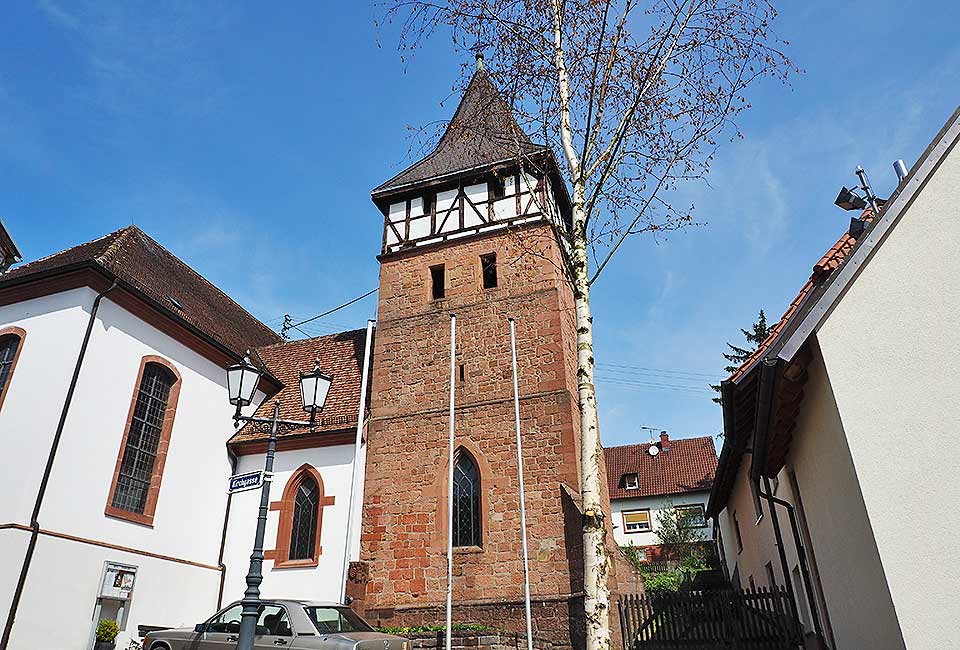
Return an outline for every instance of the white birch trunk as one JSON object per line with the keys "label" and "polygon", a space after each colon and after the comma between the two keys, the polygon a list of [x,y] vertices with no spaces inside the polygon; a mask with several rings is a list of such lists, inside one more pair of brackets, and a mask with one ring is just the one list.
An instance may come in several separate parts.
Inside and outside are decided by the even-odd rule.
{"label": "white birch trunk", "polygon": [[554,62],[558,77],[561,143],[573,181],[573,206],[571,240],[571,261],[575,308],[578,356],[578,399],[580,408],[581,428],[580,480],[583,515],[584,595],[586,650],[610,650],[608,564],[605,542],[605,517],[601,499],[601,453],[594,379],[592,316],[589,303],[589,272],[585,205],[586,193],[579,160],[573,142],[569,100],[570,94],[568,74],[565,63],[563,37],[564,0],[553,0]]}
{"label": "white birch trunk", "polygon": [[[581,492],[583,516],[584,582],[584,601],[587,650],[608,650],[610,646],[608,573],[609,561],[606,550],[606,521],[601,496],[601,454],[594,377],[593,335],[591,310],[589,302],[589,280],[586,240],[578,231],[573,249],[574,289],[578,360],[578,397],[580,409],[581,439]],[[574,224],[582,223],[582,202],[581,209],[574,207]],[[582,194],[575,202],[582,200]]]}

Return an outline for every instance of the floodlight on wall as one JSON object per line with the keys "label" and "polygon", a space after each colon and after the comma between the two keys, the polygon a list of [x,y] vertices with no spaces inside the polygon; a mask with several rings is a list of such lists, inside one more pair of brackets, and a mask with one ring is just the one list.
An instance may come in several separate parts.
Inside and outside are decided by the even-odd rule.
{"label": "floodlight on wall", "polygon": [[856,210],[863,210],[867,205],[867,201],[858,195],[855,190],[843,186],[840,191],[835,201],[835,205],[847,211]]}

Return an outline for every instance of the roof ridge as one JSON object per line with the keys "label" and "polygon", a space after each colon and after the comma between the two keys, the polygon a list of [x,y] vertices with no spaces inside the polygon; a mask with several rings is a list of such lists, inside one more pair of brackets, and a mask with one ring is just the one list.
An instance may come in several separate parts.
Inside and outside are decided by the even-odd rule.
{"label": "roof ridge", "polygon": [[122,228],[110,232],[86,242],[65,248],[36,259],[25,262],[14,267],[18,272],[23,269],[26,269],[36,264],[50,259],[80,246],[87,246],[108,238],[119,234]]}
{"label": "roof ridge", "polygon": [[257,351],[276,348],[289,345],[301,344],[310,342],[314,342],[323,339],[354,333],[365,332],[367,328],[355,328],[353,329],[340,331],[313,337],[285,341],[281,341],[263,346],[259,346],[255,348]]}
{"label": "roof ridge", "polygon": [[191,274],[217,293],[235,306],[242,312],[262,326],[265,330],[270,332],[279,338],[278,334],[222,290],[175,254],[149,235],[135,225],[124,227],[125,235],[130,232],[138,234],[167,254],[176,260]]}

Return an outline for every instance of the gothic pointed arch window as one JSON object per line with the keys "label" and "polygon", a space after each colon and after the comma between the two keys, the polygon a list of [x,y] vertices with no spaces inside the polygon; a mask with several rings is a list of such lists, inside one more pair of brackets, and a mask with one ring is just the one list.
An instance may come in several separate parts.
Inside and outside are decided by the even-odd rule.
{"label": "gothic pointed arch window", "polygon": [[114,472],[105,514],[145,525],[152,526],[179,396],[180,376],[175,367],[167,360],[155,355],[148,355],[142,359]]}
{"label": "gothic pointed arch window", "polygon": [[453,491],[453,547],[478,547],[482,545],[481,506],[481,484],[479,468],[473,457],[461,447],[455,456]]}
{"label": "gothic pointed arch window", "polygon": [[0,328],[0,407],[2,405],[12,379],[13,374],[23,343],[26,333],[23,329],[14,327]]}
{"label": "gothic pointed arch window", "polygon": [[279,522],[275,549],[266,551],[264,557],[274,561],[274,568],[306,567],[317,566],[322,553],[321,538],[323,515],[323,508],[334,504],[336,498],[325,495],[323,478],[313,465],[304,464],[293,473],[287,482],[281,500],[271,504],[270,509],[279,512]]}

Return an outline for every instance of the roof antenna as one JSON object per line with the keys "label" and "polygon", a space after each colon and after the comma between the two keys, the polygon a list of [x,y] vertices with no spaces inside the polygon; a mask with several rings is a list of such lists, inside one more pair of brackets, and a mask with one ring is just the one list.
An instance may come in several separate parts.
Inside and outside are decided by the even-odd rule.
{"label": "roof antenna", "polygon": [[861,188],[864,192],[871,207],[874,216],[878,215],[878,209],[876,201],[877,198],[870,185],[865,171],[859,164],[856,169],[856,174],[861,182]]}
{"label": "roof antenna", "polygon": [[281,330],[281,336],[284,341],[289,341],[289,330],[292,326],[292,320],[289,314],[285,314],[283,324]]}

